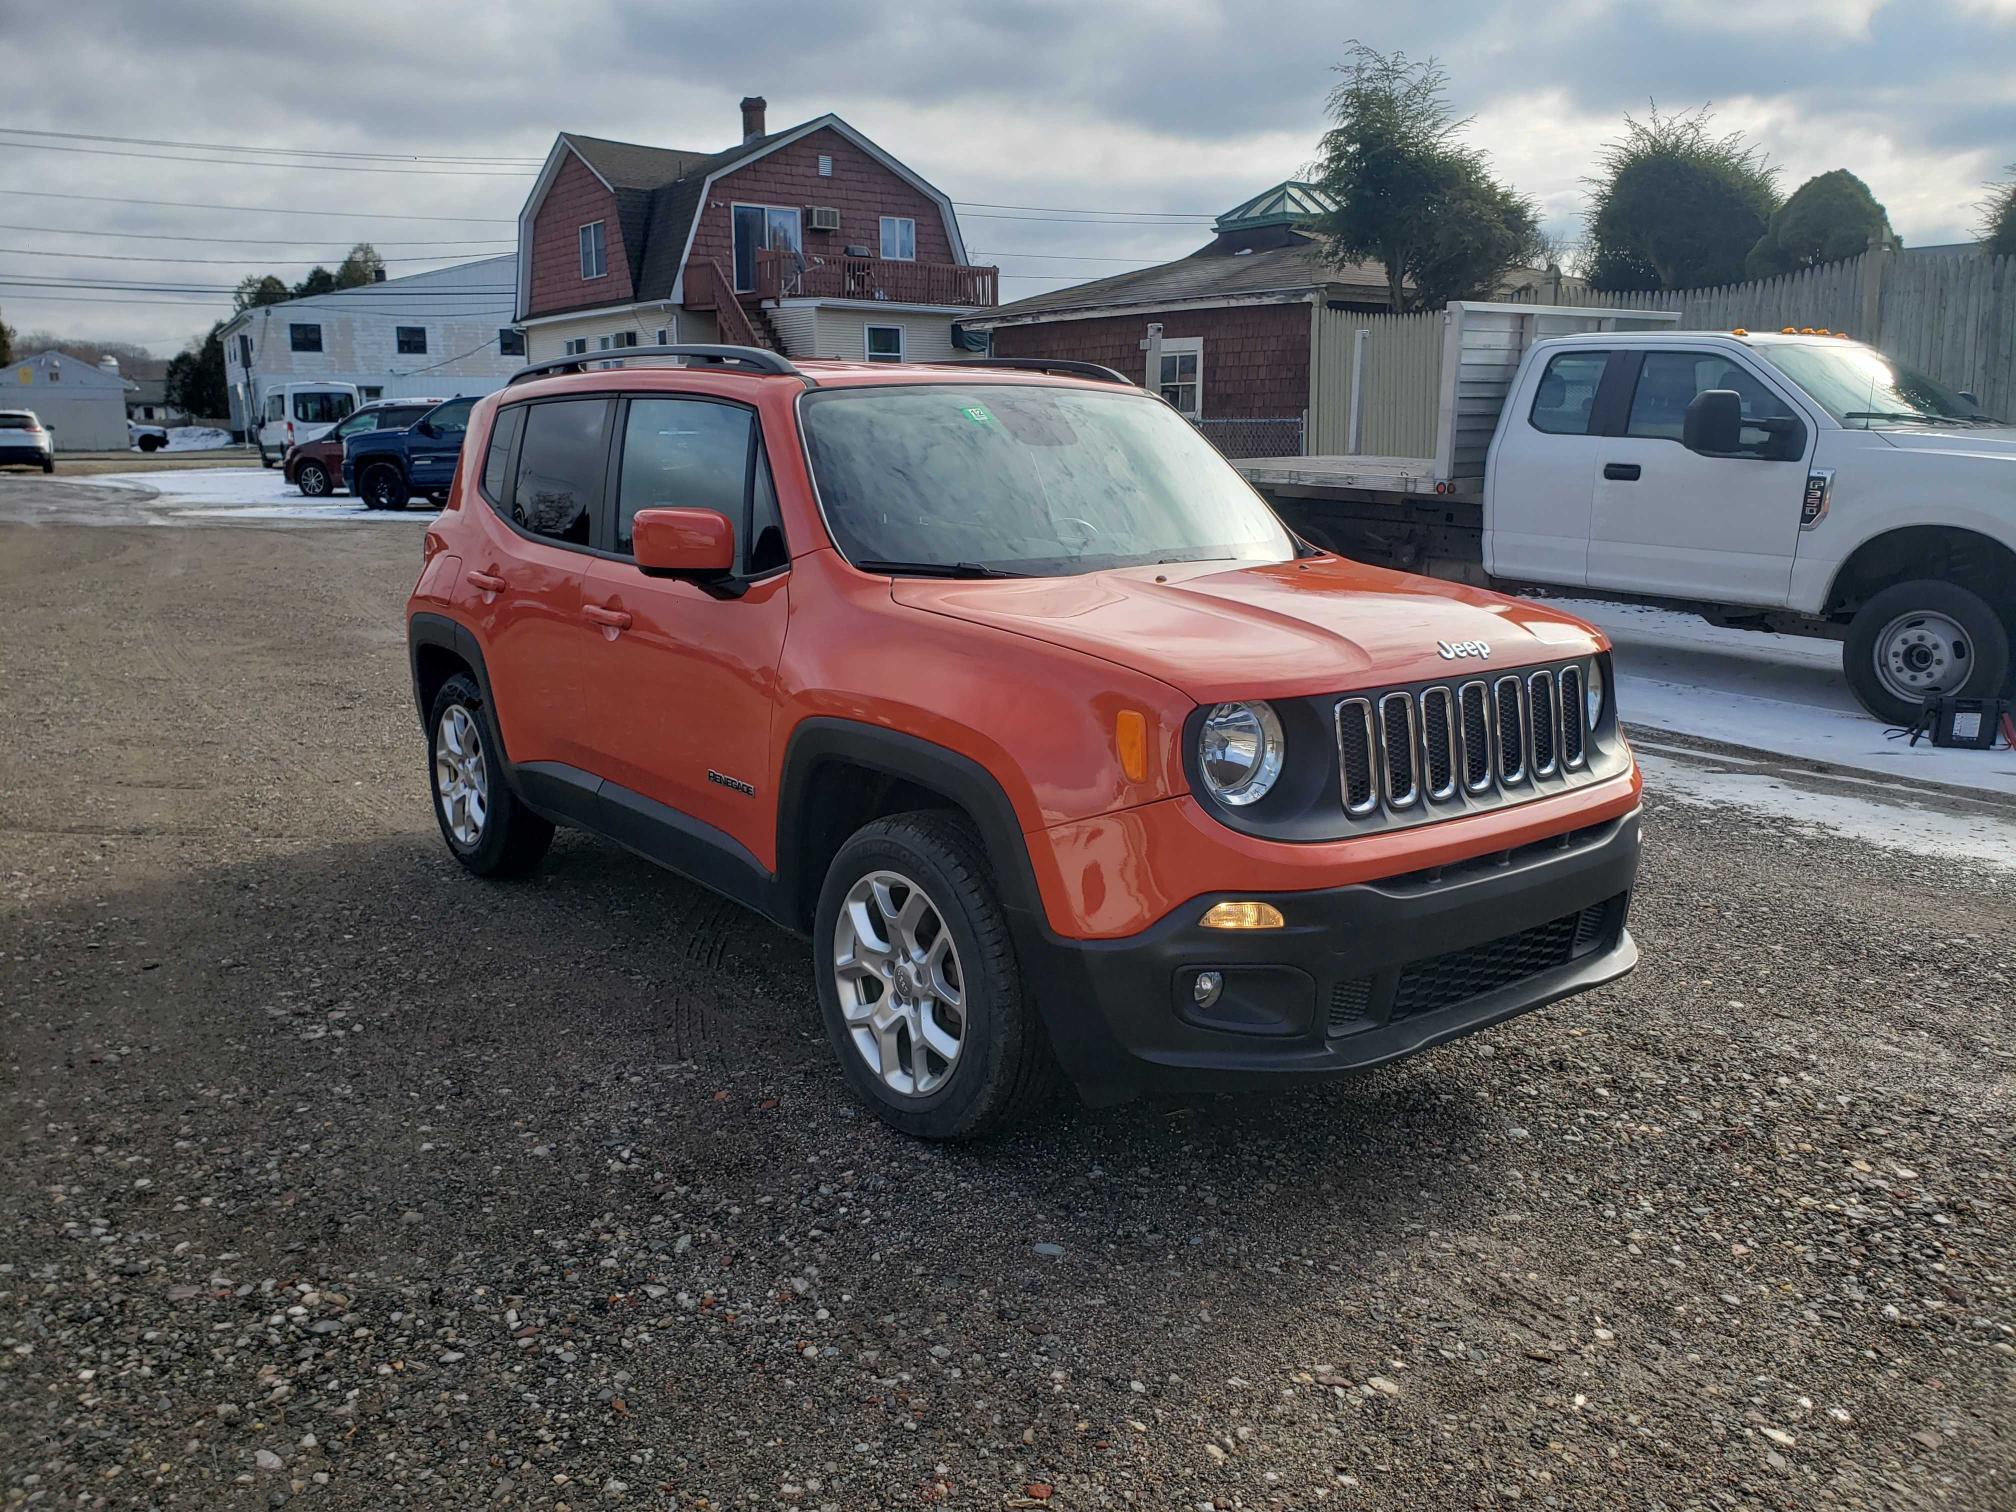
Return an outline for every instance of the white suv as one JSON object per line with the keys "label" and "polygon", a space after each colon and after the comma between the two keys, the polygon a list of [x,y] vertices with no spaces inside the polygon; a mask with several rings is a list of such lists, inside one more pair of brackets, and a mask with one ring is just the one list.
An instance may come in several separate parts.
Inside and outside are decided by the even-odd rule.
{"label": "white suv", "polygon": [[13,464],[39,465],[44,473],[53,473],[54,467],[51,435],[34,412],[25,410],[0,410],[0,465]]}

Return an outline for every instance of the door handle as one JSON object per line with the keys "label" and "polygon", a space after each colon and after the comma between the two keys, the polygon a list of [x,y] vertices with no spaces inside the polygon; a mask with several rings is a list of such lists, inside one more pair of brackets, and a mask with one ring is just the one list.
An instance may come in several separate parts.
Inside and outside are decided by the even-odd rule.
{"label": "door handle", "polygon": [[629,628],[633,622],[630,613],[594,605],[586,605],[583,610],[584,615],[590,620],[602,626],[620,631]]}
{"label": "door handle", "polygon": [[1605,479],[1615,481],[1638,481],[1641,476],[1641,468],[1639,464],[1613,462],[1604,465],[1603,474]]}
{"label": "door handle", "polygon": [[508,587],[505,578],[478,571],[472,570],[465,574],[466,581],[480,590],[492,593],[501,593]]}

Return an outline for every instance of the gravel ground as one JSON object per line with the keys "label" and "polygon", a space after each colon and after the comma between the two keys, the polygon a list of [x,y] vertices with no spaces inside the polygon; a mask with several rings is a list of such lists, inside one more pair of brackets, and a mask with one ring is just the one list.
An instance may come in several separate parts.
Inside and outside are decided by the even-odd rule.
{"label": "gravel ground", "polygon": [[485,885],[453,866],[431,825],[398,619],[419,543],[402,532],[0,528],[0,1017],[8,1159],[0,1201],[0,1505],[648,1508],[1115,1507],[2008,1508],[2016,1504],[2016,1185],[2011,1156],[2016,893],[1959,866],[1818,838],[1746,813],[1650,803],[1634,978],[1348,1086],[1288,1097],[1058,1110],[1045,1122],[982,1148],[932,1149],[894,1137],[847,1101],[820,1030],[801,944],[606,845],[564,835],[538,879]]}

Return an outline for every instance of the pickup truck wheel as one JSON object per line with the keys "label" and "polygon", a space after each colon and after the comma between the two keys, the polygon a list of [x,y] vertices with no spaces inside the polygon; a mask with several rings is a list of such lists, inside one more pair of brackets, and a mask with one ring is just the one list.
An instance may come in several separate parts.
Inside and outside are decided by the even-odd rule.
{"label": "pickup truck wheel", "polygon": [[1038,1014],[1025,997],[1004,911],[997,896],[980,839],[963,816],[927,810],[876,821],[855,832],[837,854],[822,887],[815,920],[815,967],[823,1016],[849,1086],[891,1127],[918,1138],[945,1140],[979,1138],[1024,1118],[1052,1092],[1058,1075]]}
{"label": "pickup truck wheel", "polygon": [[434,698],[428,723],[430,783],[437,820],[450,850],[465,868],[480,876],[522,875],[534,869],[552,844],[554,825],[522,805],[503,778],[495,755],[501,748],[480,689],[471,677],[459,673],[448,680]]}
{"label": "pickup truck wheel", "polygon": [[410,490],[402,471],[394,464],[380,463],[366,468],[359,482],[358,492],[367,508],[378,510],[404,510],[410,497]]}
{"label": "pickup truck wheel", "polygon": [[296,480],[297,486],[304,496],[317,498],[327,496],[331,491],[331,480],[327,470],[320,462],[306,461],[298,469]]}
{"label": "pickup truck wheel", "polygon": [[1988,697],[1997,696],[2010,676],[2011,632],[1991,604],[1966,587],[1934,580],[1915,580],[1891,586],[1870,597],[1851,621],[1843,648],[1844,673],[1859,701],[1875,716],[1893,725],[1909,725],[1917,718],[1925,698],[1943,693]]}

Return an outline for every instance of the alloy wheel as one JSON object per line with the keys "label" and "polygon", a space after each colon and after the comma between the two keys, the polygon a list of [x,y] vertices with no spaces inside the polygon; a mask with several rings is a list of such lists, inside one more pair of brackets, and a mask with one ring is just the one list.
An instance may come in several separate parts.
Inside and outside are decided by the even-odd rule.
{"label": "alloy wheel", "polygon": [[465,706],[456,702],[444,710],[437,728],[434,769],[437,803],[451,837],[460,847],[473,848],[481,841],[488,811],[488,784],[487,767],[480,731],[474,718]]}
{"label": "alloy wheel", "polygon": [[835,925],[833,964],[846,1031],[868,1066],[890,1091],[906,1097],[926,1097],[944,1086],[959,1059],[967,1024],[964,973],[952,935],[940,910],[922,888],[901,873],[879,869],[862,876],[847,892]]}

